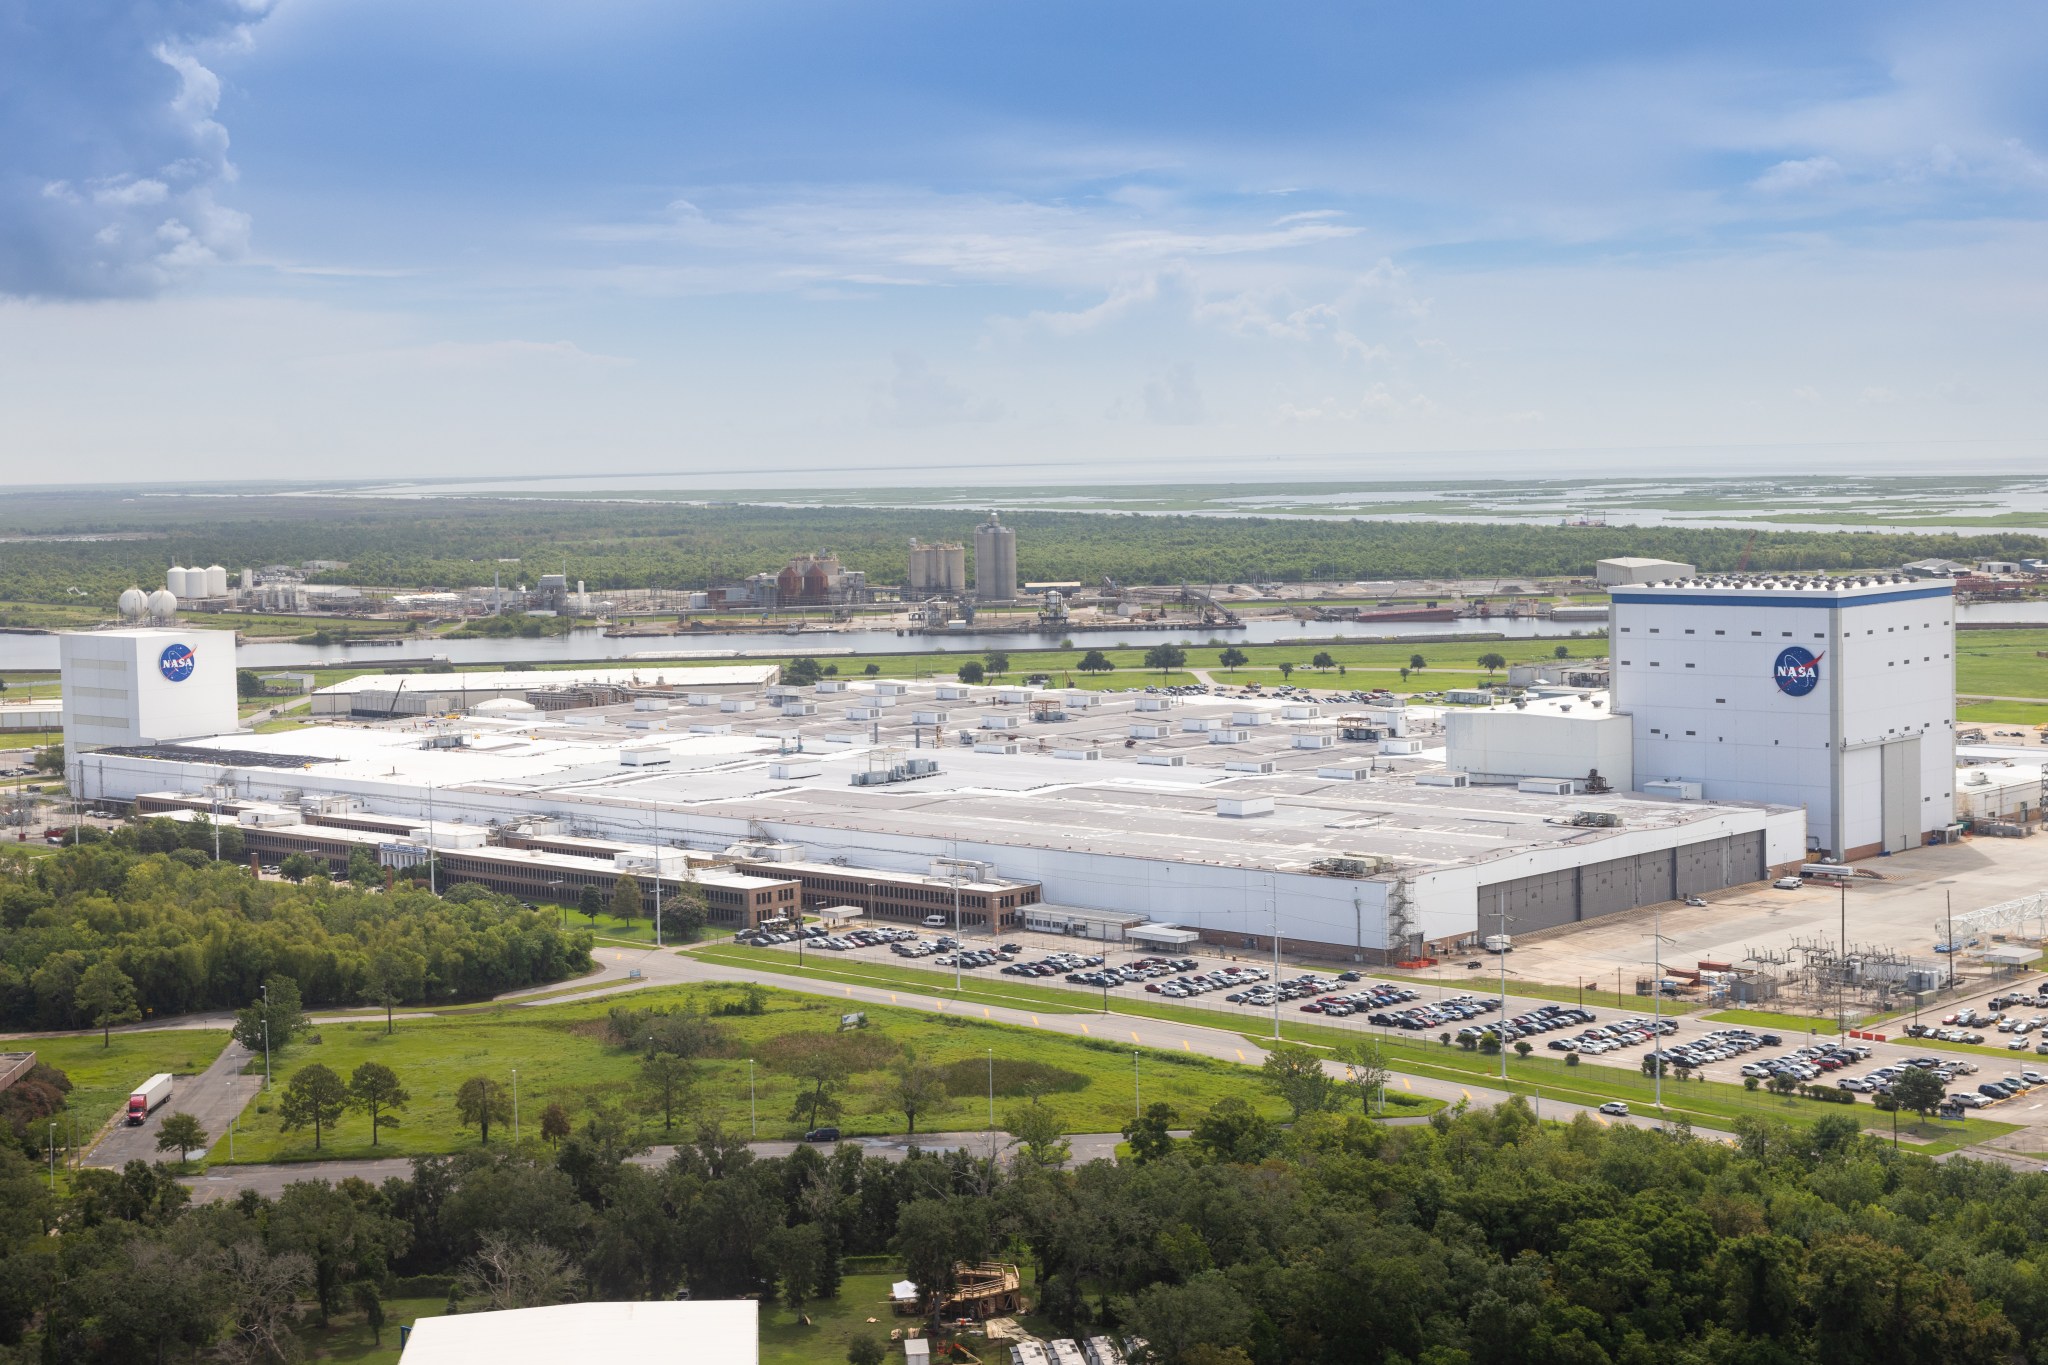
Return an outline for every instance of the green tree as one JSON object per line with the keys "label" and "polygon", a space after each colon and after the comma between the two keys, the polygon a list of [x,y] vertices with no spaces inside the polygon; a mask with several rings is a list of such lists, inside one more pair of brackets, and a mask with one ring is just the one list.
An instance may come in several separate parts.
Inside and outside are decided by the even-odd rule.
{"label": "green tree", "polygon": [[807,686],[815,684],[823,675],[823,670],[818,660],[812,657],[805,656],[794,659],[785,669],[783,675],[784,681],[792,685]]}
{"label": "green tree", "polygon": [[1556,659],[1563,660],[1571,657],[1570,647],[1565,644],[1559,644],[1554,649],[1553,654]]}
{"label": "green tree", "polygon": [[175,1112],[166,1116],[161,1123],[156,1141],[156,1150],[161,1152],[177,1150],[181,1166],[188,1163],[190,1150],[203,1149],[210,1145],[210,1137],[194,1115],[184,1112]]}
{"label": "green tree", "polygon": [[37,752],[32,765],[41,772],[60,774],[66,770],[66,746],[60,742],[45,747]]}
{"label": "green tree", "polygon": [[260,697],[264,691],[263,685],[257,673],[249,669],[237,669],[236,676],[238,696],[245,699]]}
{"label": "green tree", "polygon": [[1228,670],[1233,673],[1240,667],[1248,662],[1248,656],[1241,650],[1231,646],[1222,651],[1219,655],[1219,662]]}
{"label": "green tree", "polygon": [[367,1279],[359,1279],[352,1283],[352,1298],[358,1310],[362,1312],[365,1324],[371,1328],[373,1333],[373,1345],[381,1346],[381,1330],[386,1321],[385,1309],[376,1283]]}
{"label": "green tree", "polygon": [[1282,661],[1277,667],[1284,680],[1291,680],[1291,676],[1298,666],[1291,662]]}
{"label": "green tree", "polygon": [[1174,1147],[1175,1140],[1170,1131],[1178,1120],[1178,1115],[1167,1103],[1154,1101],[1140,1116],[1135,1116],[1123,1125],[1122,1131],[1137,1164],[1144,1164],[1165,1158]]}
{"label": "green tree", "polygon": [[1384,1107],[1384,1093],[1389,1071],[1382,1048],[1376,1039],[1361,1035],[1348,1038],[1335,1048],[1335,1058],[1344,1066],[1346,1073],[1345,1083],[1358,1092],[1363,1112],[1370,1114],[1376,1107]]}
{"label": "green tree", "polygon": [[638,881],[630,874],[622,874],[616,881],[611,899],[610,910],[615,919],[629,924],[638,920],[643,912],[643,899]]}
{"label": "green tree", "polygon": [[374,853],[363,847],[357,846],[351,850],[348,860],[347,880],[359,887],[368,888],[380,885],[385,881],[385,870]]}
{"label": "green tree", "polygon": [[970,685],[977,685],[983,683],[985,674],[983,666],[979,661],[970,660],[961,664],[957,671],[957,676],[960,682]]}
{"label": "green tree", "polygon": [[1263,1082],[1289,1104],[1297,1121],[1306,1114],[1326,1111],[1334,1107],[1337,1082],[1324,1071],[1320,1054],[1302,1045],[1282,1042],[1272,1045],[1261,1069]]}
{"label": "green tree", "polygon": [[321,1148],[324,1130],[338,1123],[349,1100],[349,1090],[338,1075],[323,1064],[315,1062],[302,1067],[292,1078],[279,1100],[280,1128],[287,1132],[310,1126],[314,1130],[316,1151]]}
{"label": "green tree", "polygon": [[689,1107],[697,1081],[697,1068],[692,1062],[671,1052],[656,1050],[643,1055],[640,1071],[640,1083],[646,1110],[661,1117],[665,1133],[672,1131],[678,1113]]}
{"label": "green tree", "polygon": [[1478,665],[1491,675],[1506,667],[1507,661],[1504,656],[1496,652],[1489,652],[1480,656],[1477,661]]}
{"label": "green tree", "polygon": [[1231,1096],[1218,1101],[1193,1127],[1190,1141],[1216,1161],[1231,1164],[1250,1164],[1261,1160],[1272,1151],[1278,1140],[1278,1134],[1273,1125],[1255,1112],[1245,1100]]}
{"label": "green tree", "polygon": [[559,1143],[570,1135],[571,1123],[566,1109],[558,1102],[550,1102],[543,1110],[540,1119],[540,1134],[543,1140],[551,1145]]}
{"label": "green tree", "polygon": [[1800,1083],[1797,1077],[1787,1072],[1775,1072],[1765,1080],[1766,1087],[1776,1095],[1787,1096],[1795,1091]]}
{"label": "green tree", "polygon": [[1416,671],[1423,671],[1428,666],[1425,657],[1419,654],[1411,654],[1408,664],[1409,669]]}
{"label": "green tree", "polygon": [[364,1062],[356,1067],[352,1073],[347,1088],[347,1099],[350,1107],[363,1111],[370,1120],[373,1147],[377,1145],[380,1128],[400,1126],[397,1112],[409,1103],[410,1097],[391,1068],[379,1062]]}
{"label": "green tree", "polygon": [[1940,1076],[1929,1068],[1909,1067],[1891,1082],[1891,1096],[1900,1108],[1916,1113],[1924,1122],[1946,1099],[1945,1086]]}
{"label": "green tree", "polygon": [[1103,673],[1115,670],[1116,665],[1099,649],[1090,649],[1083,656],[1077,666],[1080,671],[1091,673]]}
{"label": "green tree", "polygon": [[578,912],[587,918],[593,930],[597,919],[604,909],[604,897],[595,885],[585,885],[579,893]]}
{"label": "green tree", "polygon": [[999,678],[1010,670],[1010,658],[1005,651],[996,650],[985,653],[983,661],[986,675]]}
{"label": "green tree", "polygon": [[325,874],[328,866],[324,860],[318,860],[303,851],[294,851],[283,858],[278,866],[280,875],[296,885],[317,874]]}
{"label": "green tree", "polygon": [[1144,655],[1144,664],[1147,669],[1157,669],[1163,676],[1168,672],[1179,669],[1184,666],[1186,659],[1186,651],[1177,646],[1162,644],[1147,649]]}
{"label": "green tree", "polygon": [[919,1115],[944,1107],[948,1094],[943,1075],[937,1068],[921,1060],[913,1050],[908,1049],[891,1072],[887,1092],[891,1107],[905,1114],[908,1133],[914,1135]]}
{"label": "green tree", "polygon": [[286,1049],[305,1028],[307,1023],[297,981],[290,977],[275,974],[266,980],[264,992],[238,1013],[232,1036],[252,1053],[262,1054],[266,1046],[265,1022],[268,1022],[267,1041],[269,1050],[274,1054]]}
{"label": "green tree", "polygon": [[133,982],[111,959],[102,958],[87,969],[79,980],[72,997],[74,1010],[103,1031],[103,1048],[110,1046],[110,1031],[113,1024],[135,1022],[141,1018]]}
{"label": "green tree", "polygon": [[493,1079],[483,1076],[474,1076],[464,1081],[458,1089],[456,1100],[458,1119],[462,1126],[478,1128],[480,1135],[480,1144],[487,1146],[489,1131],[493,1122],[502,1123],[509,1121],[511,1114],[510,1098],[505,1088]]}
{"label": "green tree", "polygon": [[1042,1096],[1033,1096],[1026,1105],[1011,1109],[1004,1117],[1004,1130],[1018,1140],[1020,1162],[1043,1169],[1058,1168],[1071,1157],[1071,1146],[1064,1136],[1057,1112],[1044,1103]]}
{"label": "green tree", "polygon": [[1407,667],[1401,667],[1398,671],[1400,679],[1404,683],[1409,679],[1411,669]]}
{"label": "green tree", "polygon": [[408,948],[387,945],[378,949],[371,957],[366,970],[361,995],[366,1002],[384,1007],[387,1015],[387,1036],[395,1032],[394,1013],[396,1003],[421,997],[425,992],[426,960],[422,955]]}
{"label": "green tree", "polygon": [[814,1295],[821,1277],[822,1265],[826,1252],[822,1230],[816,1222],[809,1222],[777,1229],[768,1237],[763,1256],[778,1286],[783,1303],[792,1313],[800,1313],[803,1307]]}
{"label": "green tree", "polygon": [[846,1359],[849,1365],[882,1365],[888,1357],[888,1352],[881,1339],[870,1331],[857,1331],[848,1338]]}
{"label": "green tree", "polygon": [[692,941],[709,923],[707,898],[703,888],[693,881],[685,881],[672,894],[663,906],[666,929],[684,941]]}
{"label": "green tree", "polygon": [[1336,662],[1333,656],[1328,651],[1319,651],[1311,658],[1311,666],[1321,671],[1326,671],[1334,667]]}

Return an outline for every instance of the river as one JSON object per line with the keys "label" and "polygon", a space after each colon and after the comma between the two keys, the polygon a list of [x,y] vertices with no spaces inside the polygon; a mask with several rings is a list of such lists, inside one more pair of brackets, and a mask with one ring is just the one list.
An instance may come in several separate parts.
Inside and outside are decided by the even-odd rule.
{"label": "river", "polygon": [[[316,646],[285,642],[247,642],[238,649],[238,666],[253,668],[307,667],[317,664],[374,668],[386,661],[443,655],[456,664],[557,663],[736,654],[775,657],[803,654],[1017,651],[1055,648],[1062,633],[981,633],[966,631],[937,635],[899,635],[890,630],[811,630],[795,636],[769,632],[701,633],[672,637],[608,637],[596,629],[580,629],[568,635],[535,639],[426,639],[400,646]],[[1184,631],[1086,631],[1071,635],[1074,650],[1169,643],[1200,646],[1213,638],[1226,644],[1274,644],[1292,640],[1375,639],[1492,634],[1511,639],[1581,635],[1601,630],[1602,623],[1492,617],[1436,622],[1302,622],[1289,619],[1253,620],[1241,629],[1215,632],[1194,628]],[[54,670],[58,665],[58,643],[55,635],[0,635],[0,670]],[[2048,624],[2048,602],[1968,604],[1958,607],[1959,623]]]}

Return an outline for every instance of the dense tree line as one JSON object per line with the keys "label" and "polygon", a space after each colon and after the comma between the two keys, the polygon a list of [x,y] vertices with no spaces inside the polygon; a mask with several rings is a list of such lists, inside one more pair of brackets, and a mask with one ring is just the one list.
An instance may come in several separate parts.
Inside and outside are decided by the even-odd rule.
{"label": "dense tree line", "polygon": [[[75,602],[71,588],[108,610],[130,583],[156,584],[169,561],[249,566],[333,558],[349,565],[319,579],[404,587],[488,585],[494,573],[525,583],[563,568],[592,589],[701,586],[777,569],[790,556],[827,547],[879,584],[903,581],[907,538],[968,539],[974,515],[930,509],[794,508],[448,499],[400,505],[349,499],[178,499],[172,507],[73,497],[12,498],[0,512],[0,530],[50,533],[158,531],[161,539],[14,543],[0,560],[0,600]],[[1733,569],[1748,546],[1752,568],[1821,570],[1879,567],[1929,555],[1965,559],[2041,553],[2048,543],[2033,535],[1761,531],[1688,527],[1572,527],[1022,511],[1004,515],[1018,533],[1019,572],[1025,580],[1095,580],[1105,575],[1127,583],[1197,583],[1450,576],[1589,575],[1598,558],[1629,554],[1667,557],[1718,570]]]}
{"label": "dense tree line", "polygon": [[[50,858],[0,860],[0,1023],[17,1028],[100,1027],[136,1017],[244,1007],[273,976],[292,980],[308,1006],[411,1002],[479,997],[564,977],[589,968],[589,934],[559,929],[555,916],[468,884],[440,896],[402,881],[390,893],[313,876],[302,883],[258,881],[232,862],[214,862],[194,847],[147,853],[134,847],[155,823],[180,832],[173,822],[146,822],[107,841],[69,848]],[[184,834],[210,849],[210,835],[197,823]]]}
{"label": "dense tree line", "polygon": [[409,1178],[295,1183],[282,1194],[193,1208],[163,1167],[86,1173],[56,1202],[18,1152],[0,1150],[0,1342],[23,1358],[128,1362],[219,1345],[230,1359],[275,1359],[297,1320],[360,1308],[374,1320],[400,1276],[443,1276],[451,1306],[510,1308],[583,1298],[775,1296],[794,1308],[838,1294],[846,1256],[887,1252],[926,1291],[947,1289],[957,1262],[1020,1261],[1038,1308],[1063,1331],[1137,1334],[1160,1365],[1593,1365],[1677,1362],[1681,1365],[1954,1365],[2043,1359],[2048,1352],[2048,1177],[1975,1161],[1929,1162],[1829,1118],[1803,1132],[1751,1119],[1734,1145],[1586,1120],[1543,1128],[1520,1100],[1491,1111],[1446,1111],[1420,1127],[1382,1128],[1352,1113],[1311,1112],[1286,1130],[1225,1099],[1176,1140],[1177,1117],[1160,1106],[1128,1128],[1131,1156],[1062,1170],[1060,1144],[1028,1133],[1029,1112],[1009,1120],[1021,1141],[999,1162],[958,1151],[889,1162],[850,1145],[765,1159],[713,1129],[650,1166],[618,1114],[593,1111],[574,1128],[558,1118],[550,1141],[415,1160]]}

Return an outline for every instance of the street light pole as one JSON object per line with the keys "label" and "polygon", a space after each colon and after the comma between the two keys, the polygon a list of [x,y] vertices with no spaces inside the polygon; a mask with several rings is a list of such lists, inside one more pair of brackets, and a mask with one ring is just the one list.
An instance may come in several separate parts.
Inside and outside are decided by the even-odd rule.
{"label": "street light pole", "polygon": [[1134,1117],[1142,1117],[1142,1107],[1139,1070],[1140,1051],[1133,1048],[1134,1105]]}
{"label": "street light pole", "polygon": [[758,1126],[755,1079],[754,1059],[748,1058],[749,1076],[750,1102],[750,1136],[758,1139]]}
{"label": "street light pole", "polygon": [[512,1083],[513,1113],[515,1132],[515,1147],[518,1143],[520,1134],[519,1123],[519,1111],[517,1077],[518,1073],[516,1068],[512,1068],[511,1073]]}
{"label": "street light pole", "polygon": [[269,1091],[272,1086],[270,1052],[268,1037],[268,987],[267,982],[262,985],[263,1010],[262,1030],[265,1064],[265,1091]]}

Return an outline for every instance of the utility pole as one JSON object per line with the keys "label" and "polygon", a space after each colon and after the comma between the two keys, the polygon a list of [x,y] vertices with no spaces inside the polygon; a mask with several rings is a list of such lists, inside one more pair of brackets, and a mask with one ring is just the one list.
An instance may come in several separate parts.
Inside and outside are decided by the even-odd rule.
{"label": "utility pole", "polygon": [[518,1073],[516,1068],[511,1068],[514,1128],[515,1126],[515,1148],[518,1143],[520,1134],[519,1129],[519,1110],[517,1077]]}
{"label": "utility pole", "polygon": [[1505,965],[1507,957],[1507,930],[1508,918],[1505,913],[1505,895],[1504,888],[1498,893],[1497,912],[1500,926],[1499,932],[1502,939],[1501,950],[1496,955],[1499,960],[1499,989],[1500,1003],[1497,1027],[1501,1065],[1501,1078],[1505,1084],[1508,1078],[1507,1060],[1508,1050],[1506,1007],[1507,1003]]}
{"label": "utility pole", "polygon": [[748,1058],[749,1076],[750,1102],[750,1135],[754,1138],[758,1139],[758,1123],[756,1097],[754,1059]]}
{"label": "utility pole", "polygon": [[262,987],[263,1010],[262,1023],[262,1032],[265,1062],[265,1091],[269,1091],[272,1087],[270,1052],[268,1037],[268,987],[266,982]]}

